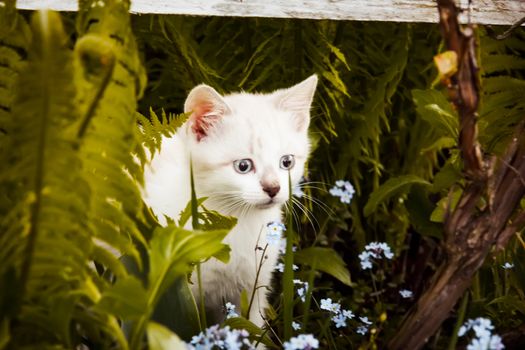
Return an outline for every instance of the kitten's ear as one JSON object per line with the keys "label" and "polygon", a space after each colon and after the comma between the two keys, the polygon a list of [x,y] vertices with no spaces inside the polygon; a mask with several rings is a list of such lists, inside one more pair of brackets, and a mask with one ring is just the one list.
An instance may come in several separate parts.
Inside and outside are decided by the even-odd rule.
{"label": "kitten's ear", "polygon": [[310,108],[315,92],[318,80],[317,75],[314,74],[300,83],[290,88],[277,91],[277,108],[293,113],[297,131],[306,131],[309,125],[310,119]]}
{"label": "kitten's ear", "polygon": [[201,84],[192,89],[187,98],[184,105],[184,112],[186,113],[191,112],[192,113],[189,119],[191,124],[191,128],[197,139],[199,141],[208,135],[208,132],[211,127],[225,115],[231,113],[229,108],[221,96],[216,90],[209,86],[204,84]]}

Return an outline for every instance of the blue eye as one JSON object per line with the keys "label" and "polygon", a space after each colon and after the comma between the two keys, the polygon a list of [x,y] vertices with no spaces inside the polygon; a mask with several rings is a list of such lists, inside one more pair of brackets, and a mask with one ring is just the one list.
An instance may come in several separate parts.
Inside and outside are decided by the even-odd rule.
{"label": "blue eye", "polygon": [[253,169],[253,161],[250,159],[241,159],[233,162],[234,169],[239,173],[241,174],[245,174],[249,172]]}
{"label": "blue eye", "polygon": [[285,155],[281,157],[280,162],[280,168],[286,170],[292,169],[295,164],[295,159],[293,155]]}

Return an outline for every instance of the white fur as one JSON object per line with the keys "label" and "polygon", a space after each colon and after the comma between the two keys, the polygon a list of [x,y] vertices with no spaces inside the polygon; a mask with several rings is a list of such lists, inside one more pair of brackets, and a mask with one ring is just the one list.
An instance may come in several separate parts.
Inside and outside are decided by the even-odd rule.
{"label": "white fur", "polygon": [[[145,173],[144,199],[164,224],[164,215],[176,219],[190,199],[190,186],[189,165],[192,158],[197,197],[208,197],[204,204],[207,208],[238,217],[238,223],[224,240],[231,248],[231,259],[227,265],[212,258],[201,266],[206,308],[214,314],[216,322],[220,320],[225,302],[229,301],[239,306],[240,294],[244,288],[251,296],[262,252],[255,247],[266,247],[265,228],[270,221],[281,221],[282,207],[289,195],[288,182],[288,171],[280,168],[280,158],[291,153],[295,158],[295,165],[291,170],[292,185],[296,185],[303,174],[310,147],[307,134],[310,117],[309,112],[318,77],[314,75],[294,87],[265,94],[236,93],[222,97],[209,86],[199,85],[190,92],[185,104],[186,112],[193,111],[192,117],[172,137],[163,139],[160,152],[155,155]],[[268,286],[278,258],[278,247],[268,246],[256,286]],[[249,317],[258,326],[264,326],[263,314],[267,305],[266,288],[258,288]],[[255,170],[245,174],[239,174],[234,170],[233,161],[247,158],[254,162]],[[262,188],[261,183],[280,184],[280,190],[269,205],[270,197]],[[198,138],[194,128],[199,118],[205,122],[204,135]],[[193,283],[193,292],[197,296],[197,283]]]}

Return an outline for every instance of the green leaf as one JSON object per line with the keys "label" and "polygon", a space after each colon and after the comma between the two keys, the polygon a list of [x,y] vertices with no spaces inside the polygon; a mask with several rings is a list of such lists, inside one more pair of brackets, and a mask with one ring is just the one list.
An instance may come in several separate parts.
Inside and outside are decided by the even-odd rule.
{"label": "green leaf", "polygon": [[196,335],[200,330],[200,325],[199,314],[195,300],[186,277],[180,277],[171,285],[161,297],[157,303],[152,319],[162,324],[186,341],[190,341],[192,336]]}
{"label": "green leaf", "polygon": [[319,247],[310,247],[301,250],[295,253],[295,258],[298,263],[308,265],[317,270],[327,273],[350,287],[352,284],[349,271],[347,268],[345,263],[335,250],[331,248]]}
{"label": "green leaf", "polygon": [[429,89],[425,90],[413,89],[412,94],[413,98],[418,114],[442,135],[457,139],[459,127],[457,114],[453,109],[451,104],[441,92]]}
{"label": "green leaf", "polygon": [[147,298],[145,289],[142,283],[137,277],[130,275],[126,277],[117,279],[116,283],[104,291],[101,299],[94,309],[116,315],[123,320],[133,320],[137,319],[147,312]]}
{"label": "green leaf", "polygon": [[453,211],[459,200],[462,193],[462,189],[456,189],[455,191],[439,200],[434,210],[431,215],[430,220],[433,222],[441,223],[444,222],[445,216],[447,210],[451,212]]}
{"label": "green leaf", "polygon": [[150,321],[147,326],[148,348],[151,350],[185,350],[188,348],[185,344],[177,335],[172,332],[167,328],[155,322]]}
{"label": "green leaf", "polygon": [[275,348],[275,349],[279,348],[270,338],[266,333],[266,332],[262,330],[250,321],[242,317],[233,317],[225,320],[224,324],[229,326],[234,329],[243,329],[249,332],[257,342],[258,341],[271,348]]}
{"label": "green leaf", "polygon": [[201,205],[202,211],[199,211],[199,221],[200,229],[205,231],[212,230],[231,230],[237,223],[237,218],[230,216],[226,216],[221,214],[216,211],[207,209]]}
{"label": "green leaf", "polygon": [[388,180],[375,190],[371,194],[364,208],[364,215],[367,216],[371,215],[376,209],[378,206],[392,197],[401,193],[406,193],[410,188],[414,184],[419,184],[423,185],[430,186],[429,182],[415,175],[410,174],[408,175],[403,175],[398,177],[392,178]]}
{"label": "green leaf", "polygon": [[170,226],[158,228],[154,231],[149,250],[150,264],[150,270],[148,276],[149,286],[158,285],[159,289],[154,291],[158,294],[162,294],[167,286],[171,284],[178,277],[186,276],[193,268],[192,264],[199,262],[210,257],[224,249],[225,244],[221,243],[229,230],[201,231],[189,231],[178,227]]}
{"label": "green leaf", "polygon": [[3,318],[0,322],[0,349],[5,349],[10,340],[10,333],[9,328],[10,330],[9,324],[9,320],[5,318]]}
{"label": "green leaf", "polygon": [[433,192],[438,192],[442,190],[450,188],[454,184],[461,179],[461,170],[456,166],[450,162],[447,162],[440,170],[435,176],[433,182],[431,190]]}
{"label": "green leaf", "polygon": [[[183,227],[185,226],[188,221],[192,216],[192,202],[190,199],[187,204],[185,208],[181,212],[179,216],[178,226]],[[202,204],[207,198],[208,197],[204,197],[197,199],[197,202],[198,206],[202,205]]]}
{"label": "green leaf", "polygon": [[425,186],[413,185],[405,203],[405,205],[409,213],[410,222],[418,233],[424,236],[434,237],[440,239],[443,237],[443,226],[431,221],[430,218],[435,206],[428,198],[428,188]]}
{"label": "green leaf", "polygon": [[445,137],[441,137],[431,144],[431,145],[427,146],[421,150],[422,155],[423,154],[425,153],[439,151],[445,148],[450,148],[456,146],[457,143],[456,139],[446,136]]}

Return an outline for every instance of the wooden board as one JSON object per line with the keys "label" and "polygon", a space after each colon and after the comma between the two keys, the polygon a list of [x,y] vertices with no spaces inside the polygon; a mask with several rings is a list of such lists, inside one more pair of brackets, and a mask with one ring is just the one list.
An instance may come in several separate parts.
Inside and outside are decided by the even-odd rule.
{"label": "wooden board", "polygon": [[[133,0],[130,12],[137,13],[173,14],[207,16],[263,17],[323,19],[344,20],[374,21],[409,22],[426,22],[437,23],[438,18],[435,0]],[[470,15],[472,23],[510,25],[525,16],[525,0],[472,0]],[[46,7],[61,11],[75,11],[77,7],[77,0],[18,0],[17,7],[21,9],[35,9]],[[458,0],[458,4],[464,9],[468,9],[468,0]],[[467,11],[460,17],[463,22],[467,21]]]}

